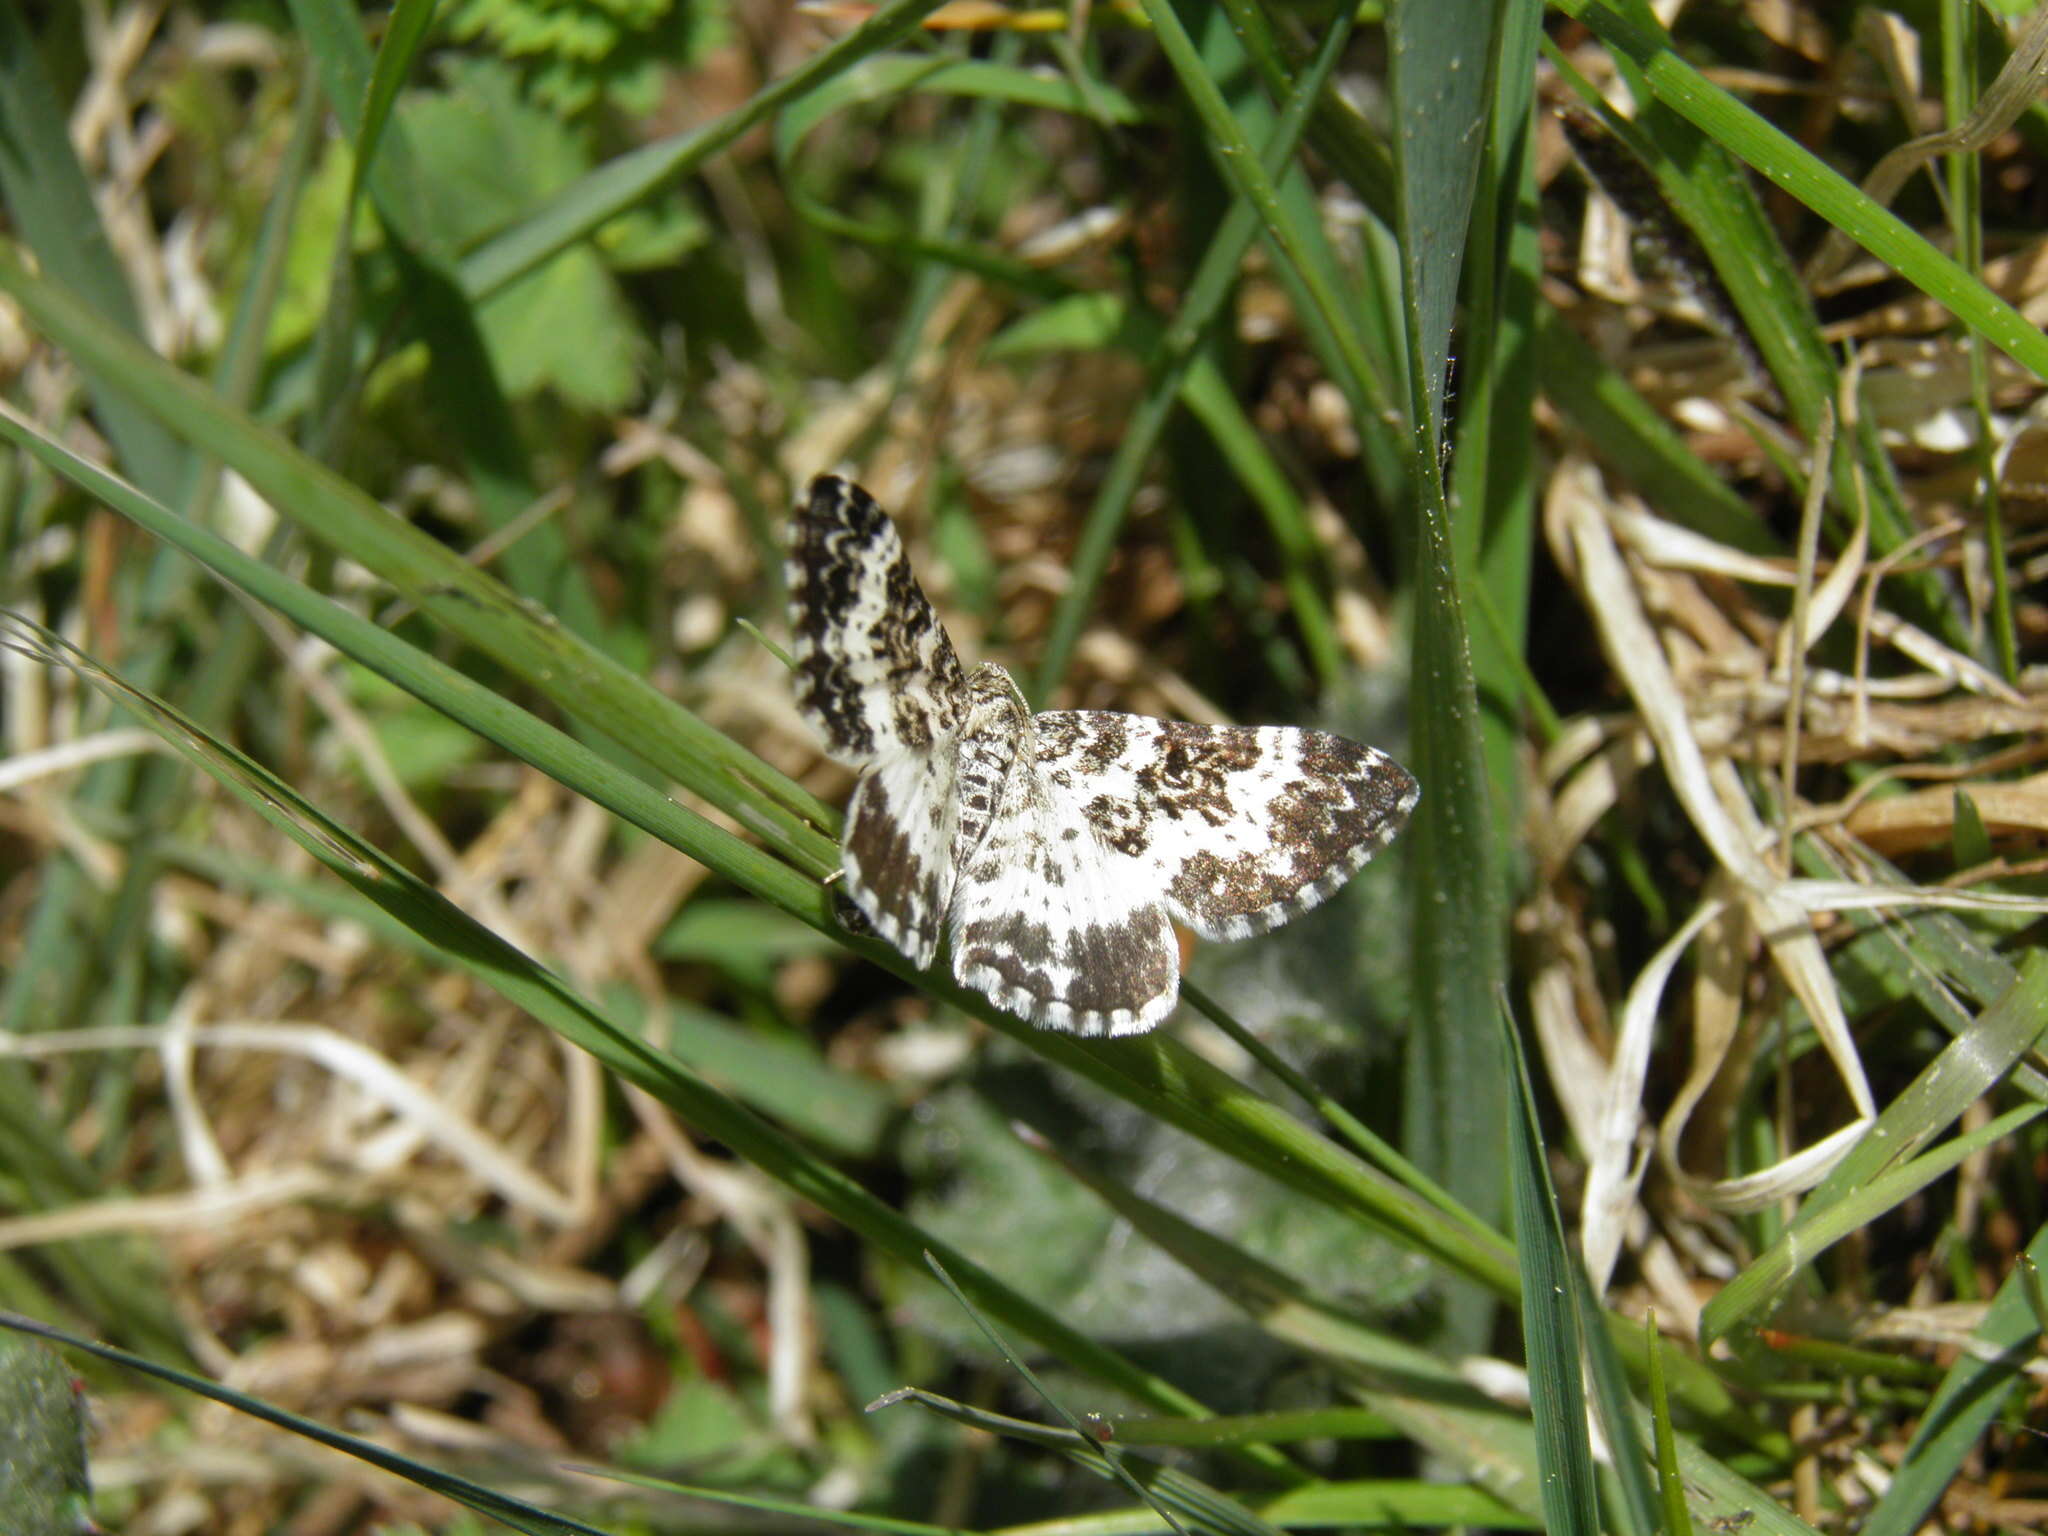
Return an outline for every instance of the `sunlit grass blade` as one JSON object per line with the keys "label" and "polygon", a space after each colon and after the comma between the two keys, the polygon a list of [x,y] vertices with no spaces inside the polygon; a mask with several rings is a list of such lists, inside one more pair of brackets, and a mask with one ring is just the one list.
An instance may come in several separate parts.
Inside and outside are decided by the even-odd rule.
{"label": "sunlit grass blade", "polygon": [[1723,1286],[1701,1312],[1701,1341],[1710,1345],[1768,1310],[1805,1267],[1829,1247],[1861,1229],[1955,1169],[1973,1154],[1995,1146],[2043,1113],[2041,1106],[2029,1106],[2004,1113],[1980,1129],[1964,1133],[1897,1167],[1779,1237],[1759,1257]]}
{"label": "sunlit grass blade", "polygon": [[1981,1097],[1994,1089],[2048,1027],[2048,958],[2037,951],[2024,956],[2011,990],[1978,1017],[1967,1036],[1951,1042],[1888,1104],[1879,1122],[1803,1202],[1799,1218],[1802,1222],[1890,1172],[1918,1152]]}
{"label": "sunlit grass blade", "polygon": [[1663,35],[1622,12],[1609,0],[1559,0],[1559,9],[1592,28],[1611,47],[1634,62],[1657,97],[1718,144],[1855,240],[1866,250],[1951,311],[1962,322],[2043,379],[2048,379],[2048,337],[2003,299],[1807,150],[1700,74]]}

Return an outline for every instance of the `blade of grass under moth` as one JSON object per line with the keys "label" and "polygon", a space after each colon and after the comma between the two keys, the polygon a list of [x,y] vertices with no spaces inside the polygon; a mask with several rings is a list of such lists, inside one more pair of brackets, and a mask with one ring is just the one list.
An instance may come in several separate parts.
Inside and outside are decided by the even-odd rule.
{"label": "blade of grass under moth", "polygon": [[[1072,1437],[1063,1447],[1129,1490],[1180,1536],[1188,1536],[1172,1509],[1172,1504],[1155,1496],[1143,1486],[1119,1448],[1107,1439],[1099,1440],[1084,1429],[1079,1418],[1047,1387],[958,1287],[937,1257],[927,1254],[927,1266],[1013,1372],[1017,1373],[1036,1394],[1064,1420]],[[1205,1525],[1247,1536],[1278,1536],[1276,1532],[1240,1509],[1213,1498],[1207,1501],[1220,1507],[1202,1510]],[[1156,1477],[1161,1469],[1140,1463]]]}
{"label": "blade of grass under moth", "polygon": [[[0,612],[0,640],[49,665],[64,666],[134,715],[354,890],[437,948],[444,963],[467,973],[594,1058],[615,1076],[648,1092],[703,1135],[711,1137],[884,1252],[915,1265],[926,1252],[937,1253],[980,1305],[1075,1368],[1167,1412],[1203,1415],[1202,1405],[1156,1375],[1073,1329],[899,1214],[841,1171],[609,1018],[551,971],[488,930],[388,856],[321,812],[260,764],[202,730],[157,699],[133,688],[46,629]],[[1284,1459],[1272,1454],[1267,1462],[1285,1468]]]}
{"label": "blade of grass under moth", "polygon": [[1315,1294],[1288,1273],[1192,1223],[1089,1166],[1062,1157],[1062,1165],[1149,1240],[1239,1308],[1268,1333],[1320,1357],[1373,1408],[1414,1439],[1526,1514],[1539,1512],[1534,1487],[1539,1480],[1533,1435],[1529,1422],[1485,1398],[1442,1359],[1369,1326]]}

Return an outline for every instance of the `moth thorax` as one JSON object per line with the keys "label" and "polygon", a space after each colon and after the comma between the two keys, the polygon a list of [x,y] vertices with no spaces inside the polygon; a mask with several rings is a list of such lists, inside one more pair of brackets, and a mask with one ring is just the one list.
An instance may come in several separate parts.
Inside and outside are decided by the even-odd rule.
{"label": "moth thorax", "polygon": [[1003,785],[1011,769],[1031,739],[1030,713],[1015,683],[1001,667],[985,662],[970,674],[967,687],[968,703],[959,736],[956,789],[959,812],[954,847],[956,859],[963,859],[979,845],[1002,801]]}

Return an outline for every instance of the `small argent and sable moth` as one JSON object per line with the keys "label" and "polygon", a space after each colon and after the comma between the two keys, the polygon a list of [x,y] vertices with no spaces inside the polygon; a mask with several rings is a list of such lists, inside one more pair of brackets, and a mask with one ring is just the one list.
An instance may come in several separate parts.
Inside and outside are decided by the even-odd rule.
{"label": "small argent and sable moth", "polygon": [[988,662],[967,673],[916,580],[893,522],[867,492],[840,476],[817,477],[794,511],[789,562],[798,704],[834,759],[861,771],[847,811],[842,853],[845,891],[874,928],[922,969],[950,931],[953,975],[1006,1010],[1042,1026],[1094,1036],[1147,1032],[1173,1013],[1179,989],[1179,951],[1169,918],[1212,940],[1238,939],[1270,930],[1328,897],[1397,834],[1419,799],[1415,779],[1384,753],[1333,734],[1290,727],[1213,727],[1089,710],[1032,713],[1009,674]]}

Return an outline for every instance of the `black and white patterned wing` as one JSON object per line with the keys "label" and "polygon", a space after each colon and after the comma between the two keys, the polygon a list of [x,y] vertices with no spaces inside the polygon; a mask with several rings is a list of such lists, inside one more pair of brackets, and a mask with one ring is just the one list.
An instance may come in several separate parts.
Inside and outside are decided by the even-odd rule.
{"label": "black and white patterned wing", "polygon": [[1420,795],[1410,773],[1385,754],[1331,733],[1288,727],[1212,727],[1101,712],[1051,712],[1034,718],[1038,768],[1057,817],[1085,824],[1131,882],[1144,881],[1176,919],[1207,938],[1236,939],[1268,931],[1329,897],[1401,830]]}
{"label": "black and white patterned wing", "polygon": [[954,648],[912,573],[897,530],[885,512],[864,490],[841,476],[817,476],[796,507],[790,534],[787,576],[792,605],[798,704],[836,761],[859,767],[896,752],[921,754],[946,750],[941,741],[957,728],[964,697],[964,679]]}
{"label": "black and white patterned wing", "polygon": [[922,969],[933,961],[955,885],[953,843],[957,821],[956,752],[892,752],[862,773],[848,806],[840,856],[846,893],[879,934]]}
{"label": "black and white patterned wing", "polygon": [[1111,857],[1087,826],[1060,808],[1043,777],[1029,759],[1018,761],[1004,779],[986,830],[961,861],[949,916],[953,973],[962,984],[985,994],[997,1005],[1038,1025],[1094,1036],[1135,1034],[1155,1028],[1172,1013],[1178,998],[1179,952],[1158,887],[1123,859]]}

